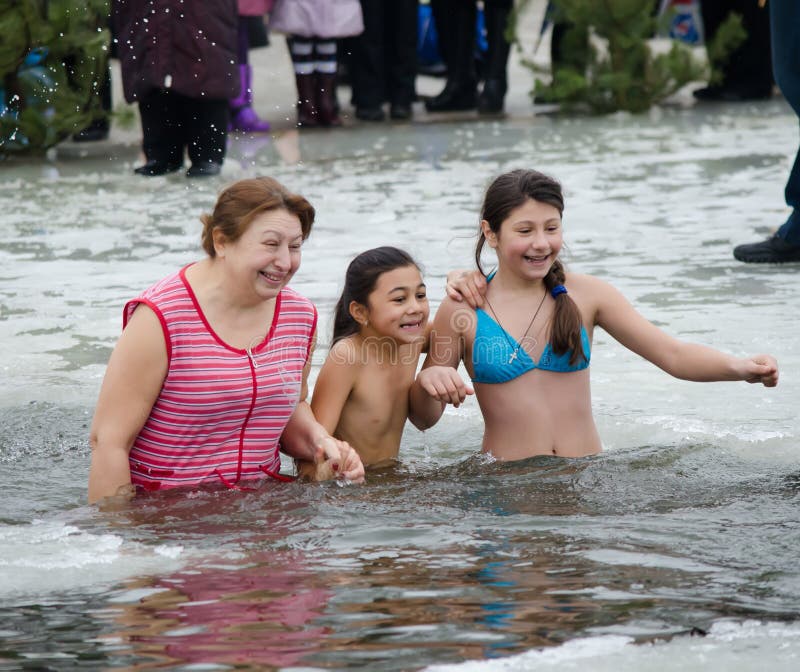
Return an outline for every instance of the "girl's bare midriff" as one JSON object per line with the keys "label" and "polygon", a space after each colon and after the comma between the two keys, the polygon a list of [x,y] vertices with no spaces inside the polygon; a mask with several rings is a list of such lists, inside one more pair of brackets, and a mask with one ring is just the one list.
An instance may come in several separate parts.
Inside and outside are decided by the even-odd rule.
{"label": "girl's bare midriff", "polygon": [[581,457],[601,452],[601,442],[592,416],[589,368],[569,373],[532,370],[508,382],[496,384],[477,383],[474,387],[485,422],[483,450],[501,460],[516,460],[539,455],[555,455],[563,457]]}

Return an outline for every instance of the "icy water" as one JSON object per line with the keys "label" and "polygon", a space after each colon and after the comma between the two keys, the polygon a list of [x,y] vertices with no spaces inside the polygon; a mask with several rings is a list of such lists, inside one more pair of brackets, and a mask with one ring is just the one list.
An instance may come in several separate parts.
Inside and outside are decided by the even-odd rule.
{"label": "icy water", "polygon": [[[0,380],[0,669],[200,669],[549,670],[800,670],[800,499],[798,267],[750,267],[732,260],[732,245],[764,236],[787,216],[781,191],[798,141],[798,122],[781,100],[761,104],[663,111],[647,116],[381,127],[233,145],[223,179],[191,184],[180,175],[148,180],[131,176],[134,154],[0,165]],[[440,424],[424,434],[408,428],[398,468],[370,474],[365,486],[267,484],[256,492],[168,492],[139,498],[129,509],[103,513],[85,504],[90,418],[108,355],[120,328],[122,303],[153,282],[199,255],[199,216],[227,180],[270,173],[312,200],[320,213],[293,287],[315,300],[322,314],[320,364],[345,266],[354,253],[379,244],[403,245],[423,263],[434,308],[442,295],[445,270],[470,266],[481,191],[493,174],[518,166],[537,167],[563,180],[567,197],[565,229],[570,269],[596,274],[619,287],[647,317],[672,333],[737,354],[774,353],[783,369],[779,388],[770,390],[741,383],[695,384],[674,380],[596,331],[592,362],[593,405],[606,451],[598,457],[575,461],[547,458],[498,465],[479,456],[482,422],[475,402],[447,412]]]}

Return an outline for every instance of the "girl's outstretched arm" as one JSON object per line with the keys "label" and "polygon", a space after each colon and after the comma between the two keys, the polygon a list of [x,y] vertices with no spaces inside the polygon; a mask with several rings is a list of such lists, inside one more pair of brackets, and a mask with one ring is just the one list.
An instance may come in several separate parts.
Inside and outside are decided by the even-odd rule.
{"label": "girl's outstretched arm", "polygon": [[455,370],[464,355],[464,334],[467,327],[474,323],[475,315],[473,310],[447,297],[437,310],[429,340],[428,352],[423,367],[409,391],[409,419],[418,429],[426,429],[436,423],[441,416],[447,403],[460,403],[466,395],[472,393],[472,389],[465,385]]}
{"label": "girl's outstretched arm", "polygon": [[587,296],[595,306],[595,324],[601,327],[624,346],[648,360],[671,375],[681,379],[698,382],[725,381],[746,381],[752,383],[761,383],[768,387],[774,387],[778,381],[778,368],[776,360],[772,356],[763,354],[745,358],[735,357],[706,346],[682,341],[669,335],[644,318],[625,298],[621,293],[610,285],[596,278],[582,276],[581,282],[586,284]]}

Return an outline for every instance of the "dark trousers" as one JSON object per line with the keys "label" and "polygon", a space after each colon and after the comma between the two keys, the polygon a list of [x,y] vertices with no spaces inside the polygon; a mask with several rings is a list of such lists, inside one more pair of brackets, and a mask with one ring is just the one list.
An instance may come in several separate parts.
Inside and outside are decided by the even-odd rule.
{"label": "dark trousers", "polygon": [[741,16],[743,27],[747,33],[745,41],[729,54],[725,62],[711,63],[714,68],[722,73],[723,78],[719,85],[723,87],[744,92],[768,93],[773,83],[770,53],[770,37],[769,14],[767,8],[760,8],[755,0],[702,0],[701,11],[705,33],[706,42],[713,40],[721,24],[734,12]]}
{"label": "dark trousers", "polygon": [[377,107],[387,100],[393,104],[410,105],[415,98],[418,0],[361,0],[365,28],[362,34],[347,41],[346,48],[352,53],[349,63],[354,105],[365,108]]}
{"label": "dark trousers", "polygon": [[476,25],[477,9],[474,0],[431,0],[431,6],[439,43],[439,51],[447,69],[447,83],[465,89],[474,89],[477,84],[477,75],[475,67]]}
{"label": "dark trousers", "polygon": [[[440,54],[447,68],[449,82],[455,82],[466,88],[475,87],[478,77],[475,66],[477,6],[474,0],[431,0],[431,6],[437,32]],[[513,8],[513,0],[484,0],[484,15],[487,27],[489,47],[489,78],[505,80],[505,71],[509,47],[504,35],[509,13]],[[495,16],[499,17],[497,21],[492,20]]]}
{"label": "dark trousers", "polygon": [[[800,3],[796,0],[770,0],[768,4],[772,34],[772,54],[774,77],[785,98],[796,114],[800,117]],[[800,148],[799,148],[785,188],[786,203],[794,209],[788,220],[778,231],[778,235],[793,244],[800,244]]]}
{"label": "dark trousers", "polygon": [[188,97],[171,90],[153,89],[138,100],[143,136],[143,150],[147,160],[157,160],[172,164],[182,164],[185,147],[193,164],[206,163],[223,163],[226,150],[228,115],[228,101],[224,99],[200,99]]}

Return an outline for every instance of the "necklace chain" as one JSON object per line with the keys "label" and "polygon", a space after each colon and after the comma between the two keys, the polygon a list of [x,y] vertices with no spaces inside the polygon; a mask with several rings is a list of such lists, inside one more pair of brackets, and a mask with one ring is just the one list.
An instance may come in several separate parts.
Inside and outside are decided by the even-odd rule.
{"label": "necklace chain", "polygon": [[488,296],[485,296],[484,299],[492,312],[497,323],[501,328],[510,345],[515,345],[507,363],[512,364],[517,357],[518,353],[522,346],[522,343],[525,339],[541,309],[547,295],[547,290],[545,289],[542,298],[525,331],[519,341],[513,341],[508,331],[503,326],[497,313],[489,301]]}

